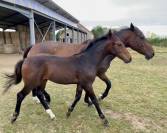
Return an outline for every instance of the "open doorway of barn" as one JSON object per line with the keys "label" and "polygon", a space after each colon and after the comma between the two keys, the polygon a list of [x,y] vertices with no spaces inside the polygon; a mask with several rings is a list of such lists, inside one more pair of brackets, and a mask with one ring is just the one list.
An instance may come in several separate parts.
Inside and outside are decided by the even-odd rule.
{"label": "open doorway of barn", "polygon": [[[22,14],[16,11],[1,7],[0,10],[0,53],[22,53],[24,49],[28,47],[30,44],[30,33],[29,18]],[[35,41],[37,43],[45,41],[56,41],[56,35],[54,30],[53,32],[53,26],[55,26],[55,29],[58,30],[63,28],[64,26],[57,22],[54,22],[53,24],[53,20],[47,18],[40,15],[34,13]]]}

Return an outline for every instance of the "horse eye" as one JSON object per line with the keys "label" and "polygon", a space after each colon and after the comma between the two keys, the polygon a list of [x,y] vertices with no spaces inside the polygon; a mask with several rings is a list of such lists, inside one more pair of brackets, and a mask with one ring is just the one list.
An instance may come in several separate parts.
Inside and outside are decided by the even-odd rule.
{"label": "horse eye", "polygon": [[143,39],[142,40],[146,38],[143,36],[139,38]]}
{"label": "horse eye", "polygon": [[122,46],[122,44],[120,43],[118,43],[118,46]]}

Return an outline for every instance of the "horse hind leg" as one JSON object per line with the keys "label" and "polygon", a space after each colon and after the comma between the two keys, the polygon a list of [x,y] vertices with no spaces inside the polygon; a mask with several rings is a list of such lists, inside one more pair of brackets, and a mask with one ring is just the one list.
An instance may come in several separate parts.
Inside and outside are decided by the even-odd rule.
{"label": "horse hind leg", "polygon": [[43,94],[45,98],[45,100],[46,100],[49,105],[51,101],[51,99],[49,93],[45,90],[43,90]]}
{"label": "horse hind leg", "polygon": [[39,87],[37,89],[37,96],[45,110],[48,115],[49,113],[50,118],[53,120],[55,117],[55,115],[50,108],[47,102],[44,97],[43,93],[43,89],[45,88]]}
{"label": "horse hind leg", "polygon": [[12,116],[11,121],[12,124],[15,122],[18,117],[20,112],[21,104],[25,97],[29,94],[30,91],[31,90],[26,87],[24,87],[21,91],[17,93],[17,100],[15,108],[15,111]]}

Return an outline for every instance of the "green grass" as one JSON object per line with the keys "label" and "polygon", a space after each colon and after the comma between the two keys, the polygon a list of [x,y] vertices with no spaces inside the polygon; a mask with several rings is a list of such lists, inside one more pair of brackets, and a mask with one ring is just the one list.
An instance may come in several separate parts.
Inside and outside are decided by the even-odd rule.
{"label": "green grass", "polygon": [[[14,110],[16,99],[16,94],[21,88],[24,84],[21,84],[13,88],[5,95],[0,95],[0,133],[3,132],[7,133],[20,132],[31,133],[29,132],[42,133],[51,132],[64,133],[135,133],[143,133],[147,132],[154,133],[163,133],[167,132],[167,62],[167,54],[162,51],[167,51],[167,48],[156,47],[155,52],[156,50],[155,57],[149,61],[145,60],[144,56],[138,54],[132,51],[133,61],[129,64],[125,64],[121,61],[119,59],[115,59],[112,63],[110,68],[107,73],[112,82],[112,89],[106,99],[100,103],[101,108],[104,112],[109,121],[110,128],[104,128],[100,120],[94,107],[88,108],[83,101],[83,97],[77,105],[70,118],[66,119],[65,115],[68,106],[74,98],[75,94],[75,85],[66,85],[68,86],[53,84],[55,83],[48,82],[47,86],[47,90],[51,95],[52,100],[51,103],[51,108],[56,116],[56,120],[51,121],[48,115],[44,111],[43,107],[39,104],[35,104],[32,100],[31,95],[27,96],[22,105],[21,113],[15,124],[11,125],[10,122],[10,117]],[[105,89],[105,84],[97,78],[94,84],[94,89],[97,96]],[[0,69],[1,72],[8,71],[12,71],[15,60],[12,65],[3,65]],[[2,91],[3,89],[2,85],[5,81],[0,74],[0,87]]]}

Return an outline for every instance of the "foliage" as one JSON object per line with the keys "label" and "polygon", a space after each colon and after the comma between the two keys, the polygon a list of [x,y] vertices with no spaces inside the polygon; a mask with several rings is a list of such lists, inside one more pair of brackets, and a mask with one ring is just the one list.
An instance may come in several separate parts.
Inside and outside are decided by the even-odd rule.
{"label": "foliage", "polygon": [[149,41],[152,45],[156,46],[167,47],[167,38],[164,38],[160,37],[156,34],[152,32],[148,32],[147,35]]}
{"label": "foliage", "polygon": [[60,40],[60,36],[63,34],[64,30],[59,30],[56,35],[56,40],[59,41]]}
{"label": "foliage", "polygon": [[149,42],[153,45],[156,46],[167,47],[167,38],[162,38],[157,37],[153,38],[148,38]]}
{"label": "foliage", "polygon": [[99,26],[95,26],[97,27],[94,27],[91,31],[93,34],[95,38],[101,37],[101,36],[105,34],[108,30],[106,27]]}

